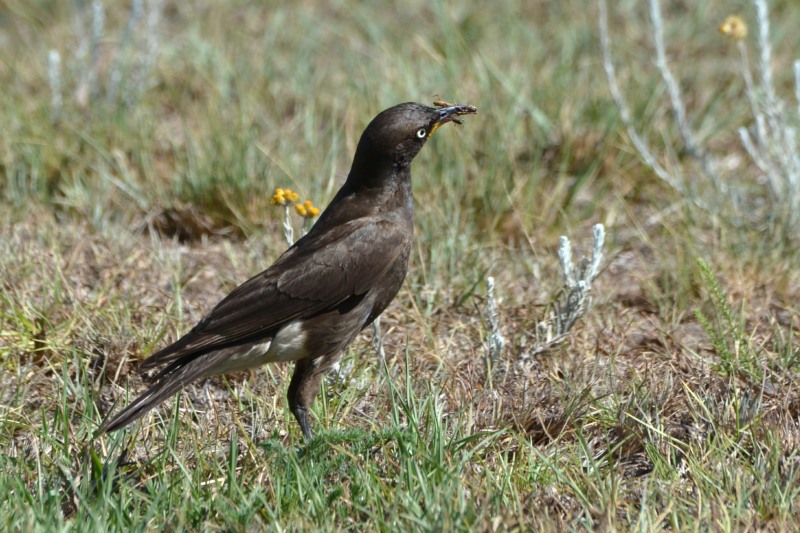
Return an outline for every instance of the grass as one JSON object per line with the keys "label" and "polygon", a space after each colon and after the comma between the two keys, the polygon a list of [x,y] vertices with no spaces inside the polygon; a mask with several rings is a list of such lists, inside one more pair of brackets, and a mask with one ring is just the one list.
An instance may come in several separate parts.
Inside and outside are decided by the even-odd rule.
{"label": "grass", "polygon": [[[608,90],[598,38],[596,4],[576,0],[552,3],[407,2],[399,6],[318,2],[253,4],[239,1],[153,4],[109,1],[102,4],[103,25],[91,30],[98,7],[46,1],[8,4],[0,12],[0,216],[0,528],[7,530],[292,530],[765,529],[794,529],[800,515],[800,346],[797,339],[800,255],[785,203],[768,189],[740,141],[737,128],[752,126],[737,48],[716,32],[731,4],[662,5],[668,64],[680,85],[690,123],[730,190],[725,193],[701,178],[695,160],[684,152],[653,57],[647,7],[628,1],[610,6],[609,21],[615,67],[634,122],[666,170],[683,180],[708,209],[665,184],[636,153]],[[382,318],[386,361],[376,359],[368,331],[351,346],[312,409],[317,437],[305,444],[284,399],[290,367],[276,366],[217,378],[190,387],[127,431],[91,439],[103,416],[144,388],[136,363],[191,327],[234,286],[269,265],[283,250],[282,210],[268,203],[275,187],[289,187],[323,207],[344,179],[359,135],[373,115],[396,102],[466,101],[480,108],[462,127],[443,128],[413,163],[417,238],[406,285]],[[577,256],[589,253],[593,223],[606,226],[606,260],[592,288],[593,305],[563,343],[533,357],[537,325],[560,290],[559,235],[570,235]],[[776,92],[794,106],[792,64],[799,16],[790,1],[769,4]],[[487,367],[486,276],[494,276],[505,349]],[[52,96],[52,51],[58,51],[60,102]],[[755,33],[755,12],[748,2],[734,5]],[[756,43],[743,42],[756,59]]]}

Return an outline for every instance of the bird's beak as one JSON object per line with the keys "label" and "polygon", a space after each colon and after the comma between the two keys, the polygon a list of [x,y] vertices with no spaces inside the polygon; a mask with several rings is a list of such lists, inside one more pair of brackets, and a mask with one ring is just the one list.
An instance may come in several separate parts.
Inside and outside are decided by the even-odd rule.
{"label": "bird's beak", "polygon": [[448,122],[463,123],[457,118],[462,115],[473,114],[477,114],[477,108],[474,106],[463,104],[465,105],[450,105],[446,107],[441,107],[436,110],[437,116],[430,128],[429,136],[431,135],[442,125]]}

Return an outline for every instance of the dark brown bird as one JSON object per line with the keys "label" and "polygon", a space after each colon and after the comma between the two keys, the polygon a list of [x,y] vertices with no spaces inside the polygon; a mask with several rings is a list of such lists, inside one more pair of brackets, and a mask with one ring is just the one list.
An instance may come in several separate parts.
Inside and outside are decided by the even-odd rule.
{"label": "dark brown bird", "polygon": [[155,383],[121,412],[103,422],[97,433],[109,432],[128,425],[190,383],[198,379],[273,362],[296,361],[288,391],[289,406],[307,439],[312,435],[307,413],[318,393],[321,377],[338,359],[357,334],[376,319],[396,296],[406,276],[413,235],[413,210],[410,163],[437,128],[448,122],[460,122],[457,116],[477,113],[474,106],[456,105],[434,108],[415,103],[401,103],[378,114],[361,135],[348,178],[311,230],[284,253],[268,269],[237,287],[186,335],[141,363],[141,370],[167,365],[155,376]]}

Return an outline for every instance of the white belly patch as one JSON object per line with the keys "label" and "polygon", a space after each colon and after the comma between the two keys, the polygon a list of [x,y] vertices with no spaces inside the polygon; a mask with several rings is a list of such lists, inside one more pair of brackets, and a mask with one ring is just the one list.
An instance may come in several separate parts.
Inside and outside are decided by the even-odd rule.
{"label": "white belly patch", "polygon": [[226,356],[221,363],[211,369],[207,376],[258,367],[267,363],[295,361],[307,357],[309,353],[304,349],[305,335],[302,330],[302,322],[294,321],[282,328],[273,339],[248,345],[229,348],[223,350]]}
{"label": "white belly patch", "polygon": [[263,361],[264,363],[273,362],[283,362],[294,361],[305,358],[309,355],[305,348],[306,336],[302,328],[302,321],[296,320],[280,329],[276,335],[268,345]]}

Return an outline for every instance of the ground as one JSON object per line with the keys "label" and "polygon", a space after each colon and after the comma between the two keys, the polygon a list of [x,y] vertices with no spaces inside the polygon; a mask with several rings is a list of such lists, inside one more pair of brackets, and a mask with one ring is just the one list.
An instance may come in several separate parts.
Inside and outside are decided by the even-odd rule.
{"label": "ground", "polygon": [[[411,2],[397,8],[304,1],[296,5],[168,2],[39,3],[0,10],[0,125],[0,366],[0,489],[9,503],[0,512],[7,529],[367,529],[371,530],[684,529],[793,529],[800,513],[800,353],[797,339],[800,275],[791,171],[772,173],[749,155],[736,128],[756,129],[742,61],[759,61],[757,9],[748,3],[671,3],[661,6],[668,57],[688,116],[713,173],[685,145],[658,69],[648,5],[610,5],[609,24],[614,65],[635,126],[673,182],[664,179],[642,156],[608,88],[597,25],[602,13],[594,2],[533,3]],[[305,443],[284,399],[291,365],[277,365],[196,383],[124,432],[92,437],[101,420],[147,386],[137,363],[186,331],[235,286],[266,267],[285,249],[282,208],[269,204],[275,187],[289,187],[323,207],[343,181],[361,130],[378,111],[403,100],[474,103],[480,114],[439,130],[412,165],[417,213],[415,246],[405,286],[381,319],[385,358],[378,357],[370,329],[362,333],[327,380],[312,414],[317,435]],[[591,286],[591,303],[562,342],[537,349],[537,325],[550,319],[563,284],[557,253],[561,234],[570,237],[576,258],[592,253],[591,227],[599,222],[607,231],[600,273]],[[789,1],[769,4],[774,82],[789,133],[797,121],[791,50],[797,50],[797,14]],[[497,358],[489,357],[487,276],[494,277],[504,348]],[[739,14],[750,30],[741,42],[717,29],[729,14]],[[291,213],[296,235],[303,221]]]}

